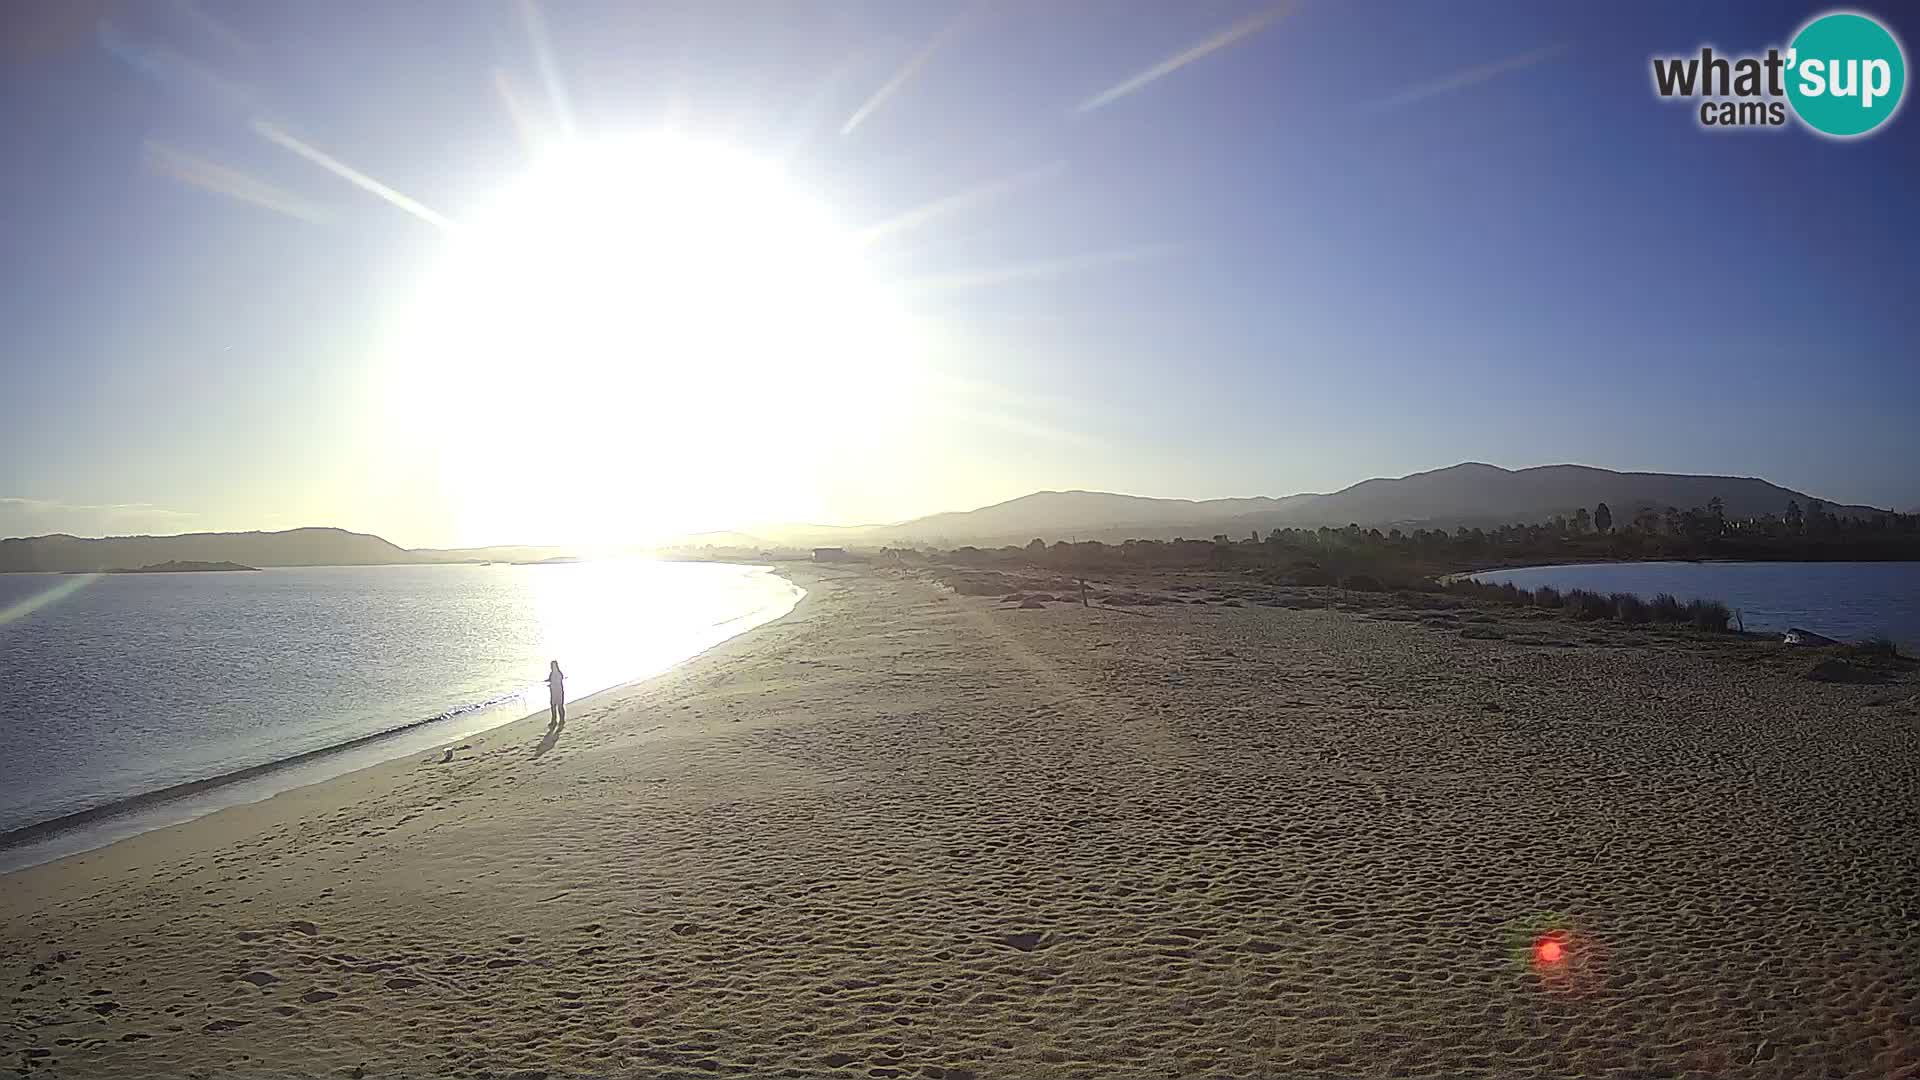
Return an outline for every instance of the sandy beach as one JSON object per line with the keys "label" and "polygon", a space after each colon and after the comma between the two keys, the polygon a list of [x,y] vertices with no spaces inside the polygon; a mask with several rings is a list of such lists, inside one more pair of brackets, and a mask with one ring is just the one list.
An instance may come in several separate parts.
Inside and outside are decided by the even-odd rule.
{"label": "sandy beach", "polygon": [[1920,686],[1812,683],[1775,647],[1664,639],[1561,622],[1476,634],[1457,618],[1269,607],[1201,587],[1154,606],[1016,605],[905,572],[794,570],[809,594],[791,616],[726,643],[660,678],[579,701],[556,738],[541,715],[458,743],[0,879],[1,1066],[31,1077],[1116,1077],[1449,1076],[1920,1077]]}

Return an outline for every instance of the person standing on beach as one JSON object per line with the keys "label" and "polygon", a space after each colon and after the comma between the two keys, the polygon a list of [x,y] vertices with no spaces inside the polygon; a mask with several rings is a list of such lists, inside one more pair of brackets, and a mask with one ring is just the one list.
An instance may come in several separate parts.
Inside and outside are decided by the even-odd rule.
{"label": "person standing on beach", "polygon": [[546,680],[550,690],[550,726],[563,724],[565,720],[565,705],[564,674],[557,660],[552,660],[550,664],[550,671]]}

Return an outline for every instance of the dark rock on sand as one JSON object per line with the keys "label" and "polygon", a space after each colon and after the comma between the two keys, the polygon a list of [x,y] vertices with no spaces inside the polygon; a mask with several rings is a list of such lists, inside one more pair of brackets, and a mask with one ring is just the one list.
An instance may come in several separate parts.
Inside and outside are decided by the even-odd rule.
{"label": "dark rock on sand", "polygon": [[1816,662],[1803,677],[1808,680],[1832,683],[1869,684],[1883,682],[1885,678],[1879,673],[1836,657],[1829,657]]}

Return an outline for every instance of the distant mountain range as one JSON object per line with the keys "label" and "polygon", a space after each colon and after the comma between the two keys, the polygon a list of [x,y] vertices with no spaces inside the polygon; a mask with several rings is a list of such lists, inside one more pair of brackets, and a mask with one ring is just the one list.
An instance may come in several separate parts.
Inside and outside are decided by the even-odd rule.
{"label": "distant mountain range", "polygon": [[[1238,537],[1285,527],[1344,526],[1422,528],[1532,523],[1606,502],[1617,523],[1626,524],[1640,508],[1701,507],[1719,496],[1730,518],[1783,513],[1791,500],[1805,509],[1814,497],[1754,478],[1622,472],[1576,465],[1550,465],[1514,471],[1476,462],[1407,476],[1364,481],[1333,493],[1191,501],[1083,491],[1044,491],[970,511],[937,514],[891,525],[844,527],[783,525],[683,538],[678,545],[747,548],[804,545],[996,545],[1029,541],[1156,539],[1226,535]],[[306,528],[280,532],[208,533],[92,539],[55,535],[0,540],[0,571],[97,571],[147,566],[170,561],[231,562],[255,567],[495,561],[528,562],[578,553],[560,548],[403,549],[377,536],[330,528]],[[1872,507],[1828,503],[1828,513],[1865,517],[1886,512]]]}
{"label": "distant mountain range", "polygon": [[82,538],[61,534],[0,540],[0,572],[37,571],[96,571],[137,568],[168,562],[228,562],[251,566],[368,565],[422,561],[409,552],[377,536],[317,527],[275,532],[202,533],[161,536]]}
{"label": "distant mountain range", "polygon": [[[972,511],[938,514],[893,525],[863,529],[856,542],[1020,544],[1029,539],[1163,539],[1177,536],[1204,537],[1222,533],[1236,537],[1288,527],[1340,527],[1350,523],[1381,528],[1481,526],[1540,521],[1607,502],[1616,522],[1627,523],[1640,508],[1702,507],[1718,496],[1730,517],[1782,514],[1791,500],[1805,508],[1815,497],[1755,478],[1622,472],[1577,465],[1549,465],[1514,471],[1482,463],[1463,464],[1393,479],[1370,479],[1329,494],[1300,494],[1277,498],[1236,498],[1200,501],[1148,498],[1087,491],[1040,492]],[[1864,517],[1886,512],[1872,507],[1828,503],[1829,513]]]}

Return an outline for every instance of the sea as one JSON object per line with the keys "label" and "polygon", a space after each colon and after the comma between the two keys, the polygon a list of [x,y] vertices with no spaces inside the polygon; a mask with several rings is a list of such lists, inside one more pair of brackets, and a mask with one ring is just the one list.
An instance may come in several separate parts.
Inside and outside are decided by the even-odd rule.
{"label": "sea", "polygon": [[1577,588],[1603,593],[1626,592],[1650,599],[1663,591],[1682,599],[1719,599],[1737,612],[1747,631],[1782,632],[1797,627],[1849,642],[1882,635],[1920,652],[1920,562],[1712,562],[1652,561],[1550,566],[1489,571],[1470,575],[1476,580],[1531,589],[1545,584],[1562,590]]}
{"label": "sea", "polygon": [[680,661],[793,610],[803,591],[768,568],[716,563],[609,560],[553,564],[336,567],[104,575],[0,574],[0,872],[60,857],[458,739],[547,708],[548,661],[560,661],[570,699],[661,673]]}

